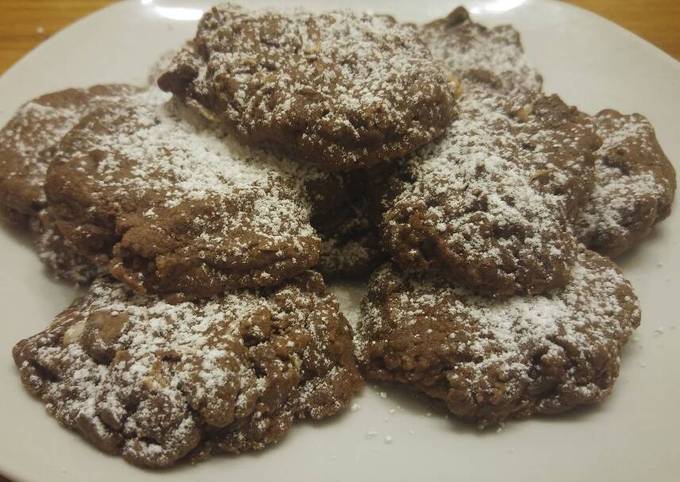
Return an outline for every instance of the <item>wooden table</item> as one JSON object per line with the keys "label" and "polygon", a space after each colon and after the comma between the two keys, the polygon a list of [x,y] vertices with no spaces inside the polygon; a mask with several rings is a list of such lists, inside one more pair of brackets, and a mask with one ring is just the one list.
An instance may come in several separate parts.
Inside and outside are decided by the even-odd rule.
{"label": "wooden table", "polygon": [[[113,2],[110,0],[0,0],[0,74],[4,71],[31,49],[57,31],[63,28],[75,20]],[[656,45],[680,61],[680,0],[568,0],[572,3],[593,11],[623,26]],[[457,0],[448,0],[453,7]]]}
{"label": "wooden table", "polygon": [[[106,0],[0,0],[0,74],[6,70],[26,53],[51,35],[79,18],[114,2]],[[680,60],[680,0],[568,0],[574,4],[589,9],[619,24],[651,42]],[[1,475],[0,482],[8,482]],[[452,6],[457,2],[451,1]]]}

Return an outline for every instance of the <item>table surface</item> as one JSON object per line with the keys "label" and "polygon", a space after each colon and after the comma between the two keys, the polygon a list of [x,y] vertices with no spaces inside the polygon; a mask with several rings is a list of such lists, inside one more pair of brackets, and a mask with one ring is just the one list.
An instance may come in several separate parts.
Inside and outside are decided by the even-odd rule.
{"label": "table surface", "polygon": [[[113,2],[108,0],[0,0],[0,74],[6,70],[32,48],[75,20]],[[595,12],[619,24],[656,45],[680,61],[680,0],[569,0],[570,2]]]}
{"label": "table surface", "polygon": [[[56,32],[79,18],[114,2],[106,0],[0,0],[0,73],[4,72],[30,50]],[[680,61],[680,0],[569,0],[569,2],[597,13],[615,22],[649,41]],[[7,481],[0,474],[0,482]]]}

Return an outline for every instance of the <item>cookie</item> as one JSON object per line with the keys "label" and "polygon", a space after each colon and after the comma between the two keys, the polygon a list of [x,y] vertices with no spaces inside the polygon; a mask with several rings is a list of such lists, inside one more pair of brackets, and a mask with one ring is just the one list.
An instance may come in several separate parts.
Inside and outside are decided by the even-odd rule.
{"label": "cookie", "polygon": [[[565,199],[568,215],[574,215],[593,189],[594,169],[594,152],[602,143],[594,131],[589,116],[566,104],[556,95],[547,96],[541,93],[542,77],[530,66],[525,57],[519,34],[512,26],[506,25],[489,28],[473,22],[464,8],[459,6],[445,18],[434,21],[421,27],[422,36],[435,58],[442,61],[450,73],[461,80],[462,95],[484,97],[487,92],[492,94],[498,104],[497,110],[506,112],[524,125],[519,134],[526,149],[542,149],[540,156],[532,156],[529,175],[532,181],[542,191],[561,196]],[[546,142],[547,135],[551,141]]]}
{"label": "cookie", "polygon": [[320,274],[307,271],[292,281],[272,290],[226,292],[223,296],[203,301],[171,304],[155,296],[136,294],[108,277],[96,280],[85,295],[60,314],[46,330],[17,344],[12,352],[25,387],[44,402],[49,412],[63,425],[74,430],[102,451],[119,455],[133,464],[154,468],[166,467],[197,456],[223,452],[233,453],[264,448],[281,440],[295,419],[323,419],[343,410],[362,383],[352,353],[352,332],[333,295],[327,294]]}
{"label": "cookie", "polygon": [[577,162],[585,153],[578,149],[556,149],[561,143],[562,127],[529,115],[520,123],[501,108],[506,97],[481,90],[467,90],[459,100],[460,114],[441,141],[425,148],[408,160],[393,187],[390,199],[385,201],[382,227],[385,246],[400,267],[425,271],[438,270],[450,279],[479,293],[503,296],[523,293],[534,294],[564,286],[568,281],[576,250],[576,241],[566,228],[565,201],[561,196],[541,190],[535,182],[536,164]]}
{"label": "cookie", "polygon": [[573,226],[579,239],[591,249],[612,257],[620,255],[642,241],[651,231],[656,223],[669,216],[676,188],[675,170],[658,143],[652,126],[647,119],[638,114],[624,115],[614,110],[606,109],[595,115],[592,119],[597,131],[603,140],[603,144],[596,154],[594,179],[596,184],[592,193],[579,212]]}
{"label": "cookie", "polygon": [[0,132],[0,170],[4,174],[0,180],[0,214],[11,222],[25,227],[31,225],[45,205],[43,186],[47,169],[53,153],[52,148],[70,128],[74,126],[82,116],[94,107],[104,102],[115,102],[116,98],[129,94],[135,90],[133,86],[112,84],[94,86],[87,89],[68,89],[44,95],[30,101],[21,107]]}
{"label": "cookie", "polygon": [[599,402],[610,393],[618,375],[622,347],[641,320],[636,297],[630,285],[611,261],[584,249],[578,255],[569,284],[563,289],[536,296],[518,296],[502,300],[477,296],[465,289],[453,286],[446,279],[428,274],[405,274],[389,264],[382,267],[372,276],[367,296],[362,305],[362,318],[355,337],[358,359],[368,380],[395,382],[406,385],[444,403],[451,412],[462,419],[485,425],[538,414],[555,414],[580,406]]}
{"label": "cookie", "polygon": [[163,90],[171,92],[208,117],[222,123],[247,143],[282,151],[294,158],[311,163],[325,170],[349,170],[399,158],[441,135],[453,117],[453,90],[446,75],[420,39],[416,27],[398,24],[391,16],[358,14],[345,11],[314,14],[299,10],[285,14],[267,10],[249,10],[228,4],[211,8],[201,19],[196,36],[176,57],[169,69],[159,78],[158,84]]}
{"label": "cookie", "polygon": [[208,297],[231,288],[273,286],[317,264],[320,242],[309,222],[310,208],[303,184],[307,178],[304,169],[293,163],[240,145],[214,131],[189,122],[169,105],[164,94],[152,90],[132,97],[128,101],[98,109],[87,116],[63,139],[48,173],[46,187],[50,215],[60,233],[80,252],[94,259],[108,258],[108,267],[113,276],[141,292],[182,293],[188,297]]}
{"label": "cookie", "polygon": [[529,178],[533,186],[540,191],[560,198],[564,205],[568,217],[573,218],[589,197],[595,186],[595,162],[596,152],[602,142],[592,125],[590,117],[573,106],[569,106],[557,95],[536,95],[531,101],[511,114],[515,121],[515,136],[525,152],[523,165],[528,171]]}
{"label": "cookie", "polygon": [[483,83],[516,99],[529,96],[534,92],[540,92],[542,87],[542,77],[526,60],[519,33],[511,25],[503,25],[489,28],[472,21],[467,10],[459,6],[445,18],[439,19],[420,27],[421,36],[435,59],[442,61],[448,70],[462,80],[464,89],[468,84]]}
{"label": "cookie", "polygon": [[60,234],[46,210],[40,212],[38,223],[34,230],[37,234],[34,244],[39,257],[50,275],[57,279],[69,282],[78,286],[87,286],[98,276],[105,274],[105,270],[93,260],[83,255],[67,240]]}
{"label": "cookie", "polygon": [[[594,157],[584,157],[582,162],[571,163],[567,165],[551,163],[543,169],[537,164],[535,181],[551,192],[567,196],[567,211],[573,220],[575,232],[580,240],[592,249],[609,256],[618,256],[637,244],[648,235],[655,223],[669,215],[675,189],[675,172],[658,143],[651,125],[645,118],[637,114],[630,116],[608,109],[591,118],[571,107],[569,113],[562,107],[548,109],[549,115],[569,116],[574,127],[573,138],[577,144],[589,143],[597,147],[604,143]],[[510,26],[488,28],[473,22],[464,8],[458,8],[447,17],[421,27],[422,36],[436,59],[442,60],[450,71],[462,79],[463,90],[471,85],[510,95],[509,105],[521,114],[540,110],[540,104],[549,99],[539,94],[541,87],[541,78],[526,61],[518,32]],[[589,121],[600,139],[583,134]]]}

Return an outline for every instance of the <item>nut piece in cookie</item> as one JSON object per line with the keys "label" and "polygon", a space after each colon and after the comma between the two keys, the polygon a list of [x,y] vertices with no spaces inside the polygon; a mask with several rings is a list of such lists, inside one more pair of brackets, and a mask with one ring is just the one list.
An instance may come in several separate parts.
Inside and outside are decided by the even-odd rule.
{"label": "nut piece in cookie", "polygon": [[309,223],[310,210],[303,184],[306,177],[298,165],[240,145],[210,129],[190,123],[165,102],[166,95],[153,90],[133,97],[127,101],[97,109],[81,121],[62,141],[48,173],[46,188],[50,215],[60,233],[82,253],[97,259],[107,258],[112,275],[141,292],[182,293],[189,297],[210,296],[231,288],[275,285],[317,263],[320,242]]}
{"label": "nut piece in cookie", "polygon": [[350,170],[401,157],[441,135],[453,117],[453,89],[446,75],[420,39],[416,27],[398,24],[391,16],[350,13],[345,11],[314,14],[298,10],[286,14],[267,10],[250,10],[228,4],[211,8],[201,19],[196,36],[176,57],[171,66],[157,81],[161,88],[174,94],[209,118],[225,125],[247,143],[276,149],[326,170]]}
{"label": "nut piece in cookie", "polygon": [[521,293],[535,294],[564,286],[568,281],[576,249],[576,241],[566,228],[565,198],[536,182],[536,166],[576,163],[588,152],[578,149],[556,149],[557,145],[570,144],[559,123],[546,122],[542,116],[529,115],[521,121],[506,113],[503,107],[506,97],[478,89],[470,89],[460,98],[460,114],[441,141],[422,149],[408,160],[392,185],[391,192],[385,201],[382,227],[385,245],[398,264],[405,269],[438,270],[452,281],[480,293],[503,296]]}
{"label": "nut piece in cookie", "polygon": [[0,132],[0,210],[0,214],[14,223],[29,227],[37,219],[39,211],[45,207],[45,197],[43,189],[47,169],[52,158],[55,144],[89,111],[105,102],[115,102],[117,98],[130,94],[136,90],[133,86],[112,84],[94,86],[87,89],[68,89],[44,95],[28,102],[21,107]]}
{"label": "nut piece in cookie", "polygon": [[392,265],[385,265],[376,272],[369,283],[369,292],[362,306],[362,317],[355,338],[359,362],[369,380],[395,382],[406,385],[444,402],[447,408],[458,417],[485,425],[538,414],[553,414],[600,401],[609,394],[618,375],[621,349],[641,319],[635,293],[613,263],[593,252],[585,250],[579,254],[568,286],[545,295],[514,297],[502,300],[477,296],[464,289],[453,286],[444,278],[423,274],[405,274]]}
{"label": "nut piece in cookie", "polygon": [[656,223],[666,218],[670,213],[676,187],[676,177],[675,170],[658,143],[652,126],[647,119],[638,114],[626,115],[610,109],[602,111],[593,117],[593,122],[604,143],[596,153],[595,170],[595,186],[591,195],[580,211],[574,223],[574,229],[580,240],[590,248],[608,256],[618,256],[639,243],[649,234]]}
{"label": "nut piece in cookie", "polygon": [[295,419],[328,417],[345,408],[362,383],[352,353],[352,332],[334,297],[326,293],[321,275],[309,271],[277,289],[262,291],[234,291],[206,301],[170,304],[157,297],[137,294],[109,278],[98,278],[83,297],[56,318],[46,330],[15,345],[13,355],[25,386],[45,403],[50,413],[65,426],[81,433],[87,440],[105,452],[122,455],[130,463],[153,468],[166,467],[196,455],[205,456],[212,452],[236,453],[261,448],[280,441]]}

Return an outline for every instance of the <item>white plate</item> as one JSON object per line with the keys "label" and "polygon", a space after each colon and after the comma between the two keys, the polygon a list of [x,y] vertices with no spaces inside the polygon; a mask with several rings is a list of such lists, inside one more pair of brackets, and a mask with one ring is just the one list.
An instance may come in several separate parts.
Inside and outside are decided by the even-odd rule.
{"label": "white plate", "polygon": [[[21,385],[9,353],[15,342],[44,328],[50,319],[71,301],[74,291],[47,278],[27,241],[5,230],[0,230],[0,305],[3,309],[0,348],[0,472],[20,480],[49,481],[179,479],[203,480],[352,481],[476,480],[625,481],[645,480],[676,481],[680,472],[680,421],[677,410],[680,405],[680,334],[677,317],[680,288],[680,208],[642,247],[621,260],[625,271],[637,289],[643,308],[643,324],[626,350],[621,375],[611,399],[595,408],[564,416],[510,423],[500,432],[481,432],[436,413],[428,418],[429,404],[391,390],[385,400],[369,386],[357,400],[362,408],[321,424],[300,423],[277,448],[237,457],[216,457],[197,466],[155,473],[139,470],[117,458],[102,454],[47,416],[41,403],[31,398]],[[600,18],[566,4],[539,1],[499,0],[468,3],[477,20],[491,24],[511,22],[522,32],[528,56],[544,75],[546,90],[559,92],[566,100],[591,113],[606,106],[646,114],[655,125],[660,142],[671,159],[679,160],[680,64],[646,42]],[[0,125],[25,100],[53,89],[112,81],[145,82],[151,65],[163,54],[191,36],[206,1],[141,1],[119,3],[74,24],[34,50],[0,78]],[[402,20],[423,21],[446,14],[456,3],[427,0],[398,4],[387,1],[339,0],[332,5],[391,12]],[[379,435],[368,439],[368,431]]]}

